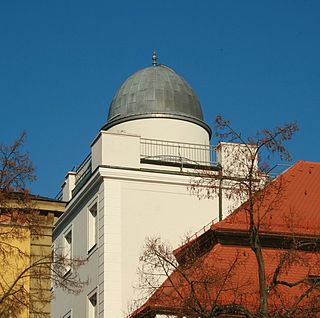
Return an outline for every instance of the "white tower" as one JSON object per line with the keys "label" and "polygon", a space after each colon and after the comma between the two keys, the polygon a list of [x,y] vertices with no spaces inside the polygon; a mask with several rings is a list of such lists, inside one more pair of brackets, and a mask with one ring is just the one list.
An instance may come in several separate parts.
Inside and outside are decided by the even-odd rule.
{"label": "white tower", "polygon": [[53,317],[85,317],[116,318],[125,316],[128,304],[133,294],[139,255],[146,236],[159,235],[177,247],[185,233],[193,233],[218,216],[218,202],[213,200],[201,200],[189,193],[188,186],[197,168],[206,167],[206,169],[218,170],[213,158],[213,150],[209,143],[211,131],[208,125],[204,122],[201,107],[196,95],[184,79],[167,66],[158,65],[154,54],[153,65],[139,71],[128,78],[119,89],[111,103],[107,122],[91,144],[91,153],[75,172],[68,172],[63,188],[63,200],[69,201],[65,213],[59,220],[54,231],[55,247],[61,247],[76,257],[88,257],[88,262],[79,271],[84,279],[89,278],[89,283],[80,295],[69,295],[56,287],[54,291]]}

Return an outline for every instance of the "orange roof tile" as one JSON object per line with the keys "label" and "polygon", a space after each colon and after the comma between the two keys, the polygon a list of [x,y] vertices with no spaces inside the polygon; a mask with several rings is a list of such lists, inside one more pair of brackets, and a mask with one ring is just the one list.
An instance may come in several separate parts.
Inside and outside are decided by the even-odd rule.
{"label": "orange roof tile", "polygon": [[[161,313],[188,313],[199,307],[210,308],[215,300],[217,305],[236,304],[241,305],[255,312],[259,305],[259,291],[257,262],[254,254],[249,246],[240,242],[239,247],[216,239],[218,233],[242,233],[247,232],[249,226],[246,208],[248,203],[244,203],[224,220],[211,226],[211,229],[201,236],[176,250],[176,255],[182,252],[188,252],[194,242],[198,242],[203,250],[191,263],[182,261],[180,266],[173,273],[140,309],[134,313],[132,317],[144,317],[144,313],[150,311]],[[320,163],[299,161],[267,186],[265,190],[260,193],[255,203],[255,212],[260,218],[259,225],[260,233],[267,235],[276,234],[277,239],[295,235],[319,238],[320,234]],[[283,285],[278,285],[270,291],[268,300],[271,311],[282,313],[289,308],[298,300],[300,295],[310,287],[311,280],[305,280],[309,276],[320,277],[320,253],[300,250],[290,251],[277,245],[278,248],[264,247],[263,252],[267,281],[268,285],[272,280],[274,272],[279,263],[280,256],[286,254],[288,258],[279,275],[279,279],[291,283],[304,280],[301,284],[291,287]],[[309,317],[308,309],[315,306],[320,309],[320,288],[316,287],[298,306],[299,317]],[[312,317],[320,317],[320,312],[314,313]],[[255,221],[258,222],[258,218],[255,214]],[[191,286],[196,287],[193,291]]]}
{"label": "orange roof tile", "polygon": [[[261,219],[260,226],[260,232],[291,234],[306,235],[314,235],[320,233],[320,163],[299,161],[287,170],[267,186],[261,197],[256,200],[255,209],[256,222],[258,213]],[[211,229],[224,229],[247,230],[249,223],[248,212],[245,210],[248,204],[244,203],[230,215],[222,221],[213,225]]]}
{"label": "orange roof tile", "polygon": [[[214,300],[219,306],[229,304],[237,304],[245,307],[253,312],[257,310],[258,306],[259,293],[257,264],[255,256],[249,247],[243,247],[225,246],[218,244],[207,253],[199,258],[188,268],[181,267],[172,274],[152,296],[139,312],[146,308],[153,308],[161,312],[161,308],[167,311],[186,313],[197,313],[200,307],[197,303],[198,300],[202,307],[207,309],[212,308]],[[279,279],[292,283],[299,281],[309,275],[320,275],[320,270],[318,265],[320,261],[320,254],[301,251],[290,253],[289,261],[282,269]],[[291,308],[299,296],[311,285],[307,282],[294,287],[279,285],[270,292],[269,301],[271,312],[279,311],[284,312],[287,308]],[[263,253],[266,267],[266,276],[270,284],[274,271],[279,262],[280,255],[285,251],[277,249],[264,249]],[[311,302],[317,301],[320,306],[319,290],[315,290],[307,299],[299,305],[306,311]],[[192,294],[190,281],[195,288],[195,294]]]}

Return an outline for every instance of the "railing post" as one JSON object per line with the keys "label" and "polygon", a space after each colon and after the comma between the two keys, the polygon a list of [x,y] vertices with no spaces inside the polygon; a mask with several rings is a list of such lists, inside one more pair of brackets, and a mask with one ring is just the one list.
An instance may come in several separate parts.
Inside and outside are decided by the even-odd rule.
{"label": "railing post", "polygon": [[180,158],[184,158],[184,159],[199,165],[206,166],[211,166],[215,163],[214,156],[214,147],[210,145],[204,145],[179,142],[168,141],[151,139],[147,139],[141,138],[141,158],[146,157],[150,158],[155,157],[153,158],[167,157],[167,161],[175,160],[173,161],[177,162],[175,158],[182,162]]}

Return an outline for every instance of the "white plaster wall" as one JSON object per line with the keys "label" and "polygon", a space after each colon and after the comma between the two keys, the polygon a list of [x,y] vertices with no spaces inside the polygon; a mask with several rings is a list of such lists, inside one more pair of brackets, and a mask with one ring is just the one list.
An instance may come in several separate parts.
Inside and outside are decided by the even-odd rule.
{"label": "white plaster wall", "polygon": [[[247,177],[250,168],[252,164],[251,160],[254,156],[256,151],[256,145],[248,145],[236,143],[224,142],[220,142],[216,147],[216,152],[217,162],[221,164],[222,168],[222,172],[227,176]],[[258,170],[258,158],[256,155],[253,165],[253,173],[256,173]]]}
{"label": "white plaster wall", "polygon": [[122,281],[123,279],[121,271],[121,265],[122,261],[121,254],[123,234],[121,230],[122,226],[122,213],[121,184],[120,180],[114,180],[110,179],[104,181],[104,189],[105,200],[104,204],[105,208],[104,215],[104,316],[102,317],[113,318],[124,317],[125,315],[121,312],[122,290]]}
{"label": "white plaster wall", "polygon": [[[144,140],[138,135],[130,135],[122,133],[113,133],[101,131],[92,144],[92,168],[93,172],[98,166],[111,166],[125,168],[138,169],[142,166],[140,162],[141,158],[172,161],[180,165],[179,168],[167,166],[168,167],[162,166],[161,169],[170,170],[178,170],[187,163],[203,165],[210,163],[210,157],[211,151],[209,145],[194,144],[157,140]],[[150,165],[144,167],[146,168],[153,169]]]}
{"label": "white plaster wall", "polygon": [[[81,277],[84,281],[88,279],[88,284],[84,286],[83,291],[78,295],[68,293],[57,287],[53,289],[52,316],[54,318],[60,318],[71,309],[73,317],[86,317],[85,313],[87,312],[87,296],[93,289],[97,288],[98,294],[101,293],[101,286],[99,286],[99,273],[98,269],[101,262],[99,264],[99,256],[101,253],[99,250],[101,243],[101,229],[103,231],[103,225],[101,228],[101,220],[99,220],[103,214],[103,193],[103,184],[101,184],[99,190],[91,195],[81,202],[76,207],[67,209],[65,213],[75,213],[75,217],[63,224],[64,231],[55,239],[54,244],[56,246],[62,246],[63,234],[72,226],[73,258],[87,258],[85,265],[81,266],[78,271]],[[87,208],[96,200],[98,200],[98,228],[100,227],[98,234],[98,244],[96,249],[95,249],[88,255],[87,234]],[[100,305],[99,309],[102,313],[101,318],[103,315],[103,296],[99,295],[99,303],[102,299],[102,305]]]}
{"label": "white plaster wall", "polygon": [[105,219],[105,190],[104,183],[102,183],[99,188],[98,201],[98,232],[98,268],[93,266],[90,270],[93,273],[97,272],[98,274],[98,317],[103,318],[104,316],[104,305],[105,307],[104,298],[104,282],[105,260],[104,253],[105,243],[104,225]]}
{"label": "white plaster wall", "polygon": [[140,136],[136,135],[125,134],[115,133],[108,133],[102,130],[91,145],[92,149],[92,170],[101,165],[110,165],[123,167],[138,168],[140,165]]}
{"label": "white plaster wall", "polygon": [[[135,170],[104,168],[100,167],[97,173],[103,177],[103,183],[95,190],[88,185],[80,191],[70,204],[66,213],[77,213],[73,219],[57,226],[65,229],[55,241],[57,245],[65,230],[71,225],[73,230],[73,251],[75,257],[87,257],[87,209],[95,199],[98,203],[98,248],[90,256],[89,260],[79,271],[83,279],[89,278],[89,285],[84,288],[80,295],[71,295],[56,289],[53,305],[53,318],[58,318],[72,309],[74,317],[85,317],[87,301],[87,296],[94,288],[98,288],[98,303],[99,317],[114,318],[120,318],[125,317],[134,295],[133,286],[137,285],[137,276],[138,260],[146,237],[157,235],[170,242],[174,248],[179,246],[186,234],[190,235],[197,231],[214,219],[218,219],[218,198],[200,200],[195,195],[191,195],[188,189],[191,177],[177,173],[173,174]],[[228,209],[227,202],[224,198],[223,206],[225,211]]]}
{"label": "white plaster wall", "polygon": [[174,248],[178,247],[186,234],[190,235],[197,231],[214,219],[218,217],[218,204],[217,200],[200,200],[188,192],[187,185],[177,185],[162,183],[148,183],[136,181],[124,181],[122,187],[122,236],[122,289],[123,307],[127,307],[127,303],[134,295],[133,285],[137,285],[137,269],[139,256],[142,250],[146,236],[159,236],[164,240],[170,242]]}
{"label": "white plaster wall", "polygon": [[[126,135],[117,133],[101,132],[92,147],[92,157],[94,165],[107,165],[111,162],[117,166],[124,165],[125,169],[115,168],[99,167],[95,175],[70,202],[64,216],[75,213],[73,220],[57,225],[65,230],[72,224],[73,230],[73,251],[75,257],[87,257],[87,208],[94,200],[98,200],[98,248],[90,256],[88,262],[79,271],[83,279],[89,278],[89,285],[84,288],[80,295],[69,295],[60,290],[55,290],[55,299],[53,303],[53,318],[60,317],[71,309],[74,317],[85,317],[87,301],[87,296],[94,288],[98,287],[98,303],[99,317],[114,318],[125,317],[132,300],[135,296],[133,286],[137,285],[137,276],[138,260],[146,237],[157,235],[171,243],[174,248],[178,247],[185,235],[190,235],[197,231],[214,219],[218,220],[218,201],[217,196],[213,199],[205,199],[199,200],[197,196],[190,194],[188,187],[192,177],[179,173],[179,168],[171,168],[144,164],[140,166],[139,159],[139,145],[140,137],[136,135]],[[209,143],[208,134],[204,129],[194,124],[175,120],[158,119],[152,123],[153,129],[157,121],[156,133],[152,135],[143,134],[143,137],[173,140],[194,143]],[[181,131],[195,129],[195,138],[188,135],[173,137],[173,131],[178,131],[175,125],[181,125]],[[234,207],[225,196],[223,202],[224,215]],[[144,126],[151,130],[148,120],[142,124],[140,128]],[[220,161],[227,160],[224,151]],[[99,187],[94,186],[94,182],[103,182]],[[58,244],[64,232],[55,240]],[[167,130],[163,128],[168,124],[170,126]]]}
{"label": "white plaster wall", "polygon": [[[111,318],[125,317],[134,295],[133,285],[137,285],[137,276],[138,260],[146,237],[157,235],[171,243],[174,247],[178,247],[186,234],[193,234],[218,216],[218,202],[217,197],[213,200],[206,199],[200,200],[195,196],[189,193],[188,188],[190,177],[177,174],[173,175],[145,172],[100,168],[101,173],[104,177],[105,201],[104,242],[105,246],[104,267],[104,294],[105,308],[104,317]],[[227,209],[226,203],[223,208]]]}
{"label": "white plaster wall", "polygon": [[110,128],[107,132],[122,133],[128,133],[140,135],[144,138],[156,139],[180,142],[203,144],[204,145],[209,145],[209,136],[207,131],[202,127],[196,124],[189,122],[175,119],[157,118],[151,118],[149,119],[141,119],[124,122]]}

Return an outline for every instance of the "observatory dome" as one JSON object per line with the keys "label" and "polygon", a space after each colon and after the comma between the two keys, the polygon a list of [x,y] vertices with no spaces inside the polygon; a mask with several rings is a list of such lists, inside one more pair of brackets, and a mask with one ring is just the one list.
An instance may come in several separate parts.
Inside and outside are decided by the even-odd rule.
{"label": "observatory dome", "polygon": [[107,123],[102,130],[107,130],[112,127],[121,123],[140,119],[155,118],[161,118],[181,120],[196,124],[204,128],[211,136],[211,129],[203,120],[203,115],[200,103],[194,91],[188,83],[172,69],[164,65],[154,63],[154,65],[143,69],[133,74],[123,83],[118,91],[113,98],[109,110]]}

